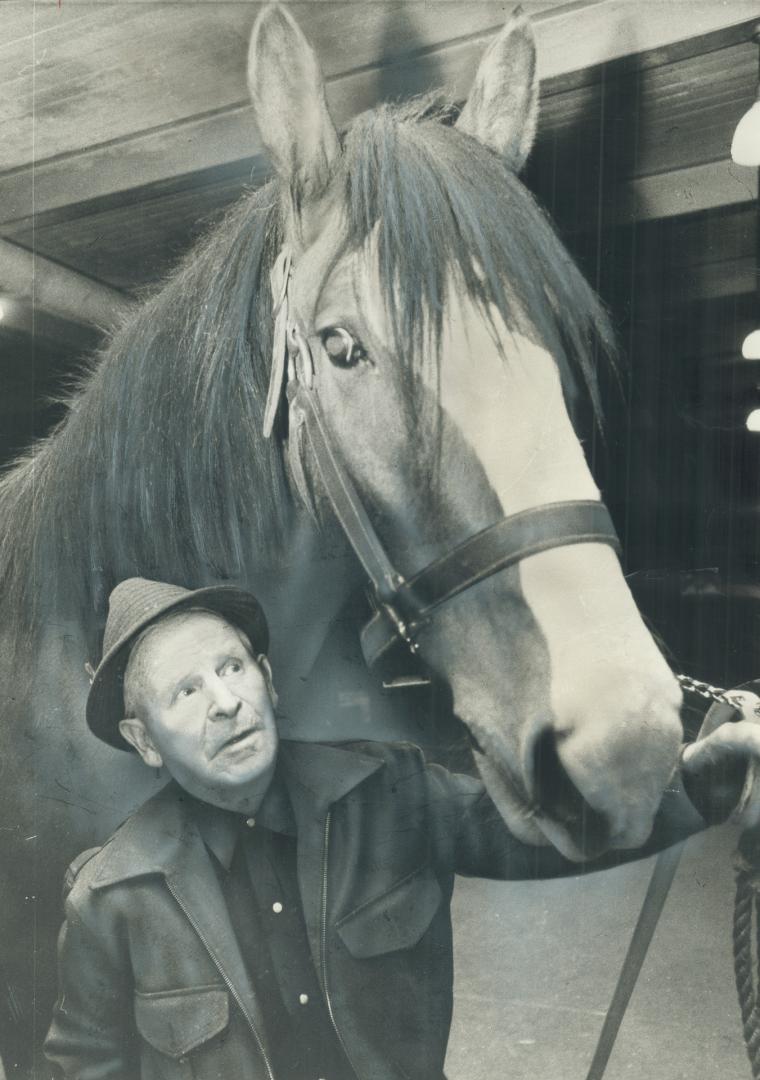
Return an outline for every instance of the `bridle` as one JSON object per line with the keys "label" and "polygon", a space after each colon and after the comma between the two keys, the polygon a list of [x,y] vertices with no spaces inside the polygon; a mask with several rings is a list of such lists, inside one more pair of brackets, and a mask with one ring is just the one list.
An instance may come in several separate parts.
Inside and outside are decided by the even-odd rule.
{"label": "bridle", "polygon": [[580,543],[605,543],[620,554],[620,546],[609,512],[601,502],[586,500],[554,502],[505,517],[479,531],[406,580],[394,566],[374,528],[351,479],[337,455],[320,404],[313,359],[309,343],[292,310],[289,293],[293,267],[289,249],[281,250],[270,275],[274,307],[274,333],[272,367],[263,425],[264,437],[270,437],[283,394],[283,382],[288,404],[288,459],[291,476],[306,507],[312,510],[313,502],[303,463],[306,444],[334,514],[368,578],[374,613],[361,632],[362,653],[371,667],[400,639],[414,655],[419,651],[418,634],[440,606],[476,584],[536,553]]}

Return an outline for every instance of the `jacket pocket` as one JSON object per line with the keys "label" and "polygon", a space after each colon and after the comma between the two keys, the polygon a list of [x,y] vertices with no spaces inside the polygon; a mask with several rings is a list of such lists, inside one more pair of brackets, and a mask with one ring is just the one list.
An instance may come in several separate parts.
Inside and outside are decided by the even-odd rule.
{"label": "jacket pocket", "polygon": [[431,867],[426,865],[409,874],[383,893],[358,907],[338,921],[336,928],[343,942],[355,958],[362,959],[413,947],[419,942],[429,927],[441,904],[442,890]]}
{"label": "jacket pocket", "polygon": [[222,1032],[229,1024],[229,998],[227,990],[220,986],[204,986],[159,993],[135,993],[135,1020],[137,1029],[144,1040],[156,1050],[174,1059],[180,1059]]}

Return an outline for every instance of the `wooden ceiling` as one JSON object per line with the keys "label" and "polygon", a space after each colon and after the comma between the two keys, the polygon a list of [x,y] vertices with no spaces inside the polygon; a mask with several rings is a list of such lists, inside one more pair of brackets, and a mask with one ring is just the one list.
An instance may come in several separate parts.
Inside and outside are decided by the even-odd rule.
{"label": "wooden ceiling", "polygon": [[[245,66],[248,38],[259,4],[218,2],[157,3],[6,0],[0,7],[0,235],[111,286],[129,291],[158,279],[205,226],[248,186],[261,182],[267,171],[246,94]],[[757,48],[748,40],[753,20],[760,19],[760,0],[642,4],[634,0],[582,0],[572,3],[530,0],[523,5],[534,18],[542,79],[542,122],[530,176],[566,228],[585,229],[590,214],[621,222],[670,216],[715,206],[744,205],[757,195],[756,173],[730,165],[728,151],[732,126],[754,98],[757,76]],[[513,4],[492,2],[313,2],[290,5],[317,51],[327,77],[331,109],[339,125],[378,100],[443,86],[454,100],[463,100],[485,42],[504,20]],[[601,201],[587,198],[589,184],[599,186]],[[0,278],[0,289],[11,291],[14,283]]]}

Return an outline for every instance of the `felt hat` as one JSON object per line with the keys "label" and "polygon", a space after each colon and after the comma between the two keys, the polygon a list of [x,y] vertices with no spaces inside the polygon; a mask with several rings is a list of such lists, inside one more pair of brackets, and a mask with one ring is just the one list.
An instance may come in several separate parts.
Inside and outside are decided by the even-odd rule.
{"label": "felt hat", "polygon": [[132,749],[121,736],[118,725],[124,716],[123,680],[131,648],[137,636],[158,619],[167,614],[191,608],[199,608],[219,615],[247,634],[255,654],[266,653],[269,638],[267,623],[263,610],[253,594],[233,586],[213,586],[190,590],[175,585],[138,578],[129,578],[115,587],[109,598],[109,610],[104,634],[102,658],[94,674],[86,705],[86,720],[91,731],[103,741],[116,748],[127,750]]}

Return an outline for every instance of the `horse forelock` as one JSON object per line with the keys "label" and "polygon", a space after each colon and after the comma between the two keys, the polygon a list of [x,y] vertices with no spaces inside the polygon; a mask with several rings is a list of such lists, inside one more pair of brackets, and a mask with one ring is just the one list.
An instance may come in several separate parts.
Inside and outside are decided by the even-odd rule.
{"label": "horse forelock", "polygon": [[614,337],[607,314],[530,192],[500,156],[450,124],[457,111],[434,94],[400,105],[385,105],[357,117],[345,137],[337,182],[342,187],[348,248],[360,248],[372,233],[381,288],[397,356],[406,365],[410,395],[421,382],[422,366],[438,355],[449,286],[452,279],[459,279],[487,319],[495,308],[510,331],[527,332],[553,355],[561,369],[580,374],[601,425],[601,412],[596,366],[600,359],[614,360]]}

